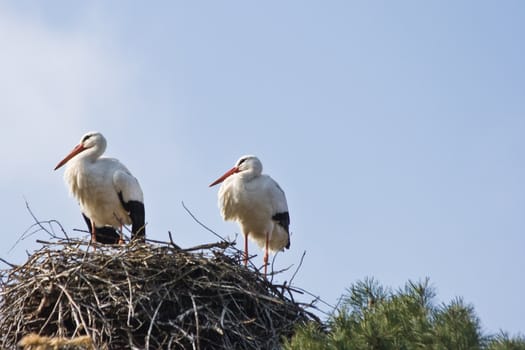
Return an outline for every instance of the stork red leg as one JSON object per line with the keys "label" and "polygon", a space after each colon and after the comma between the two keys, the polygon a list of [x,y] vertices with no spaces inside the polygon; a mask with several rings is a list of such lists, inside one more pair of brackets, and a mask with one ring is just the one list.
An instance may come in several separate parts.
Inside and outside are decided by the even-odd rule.
{"label": "stork red leg", "polygon": [[264,275],[266,278],[267,273],[268,259],[268,252],[269,238],[269,234],[267,231],[266,235],[265,248],[263,260],[264,262]]}
{"label": "stork red leg", "polygon": [[247,266],[248,260],[248,234],[244,234],[244,265]]}
{"label": "stork red leg", "polygon": [[124,244],[124,238],[123,229],[123,225],[120,225],[120,237],[118,243],[119,244]]}
{"label": "stork red leg", "polygon": [[93,249],[95,252],[96,248],[96,229],[95,224],[93,220],[91,220],[91,242],[93,246]]}

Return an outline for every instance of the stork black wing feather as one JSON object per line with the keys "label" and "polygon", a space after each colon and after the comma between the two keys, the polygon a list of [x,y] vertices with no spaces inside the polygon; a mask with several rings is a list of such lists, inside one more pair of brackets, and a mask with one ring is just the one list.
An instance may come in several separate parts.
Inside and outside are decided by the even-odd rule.
{"label": "stork black wing feather", "polygon": [[132,200],[125,202],[123,199],[122,192],[119,192],[118,194],[120,201],[124,208],[129,214],[131,218],[132,224],[132,239],[139,239],[143,241],[145,237],[145,210],[143,202]]}
{"label": "stork black wing feather", "polygon": [[282,212],[274,215],[273,215],[272,219],[278,223],[279,225],[283,227],[288,234],[288,242],[286,246],[287,250],[290,246],[289,231],[290,219],[289,212]]}

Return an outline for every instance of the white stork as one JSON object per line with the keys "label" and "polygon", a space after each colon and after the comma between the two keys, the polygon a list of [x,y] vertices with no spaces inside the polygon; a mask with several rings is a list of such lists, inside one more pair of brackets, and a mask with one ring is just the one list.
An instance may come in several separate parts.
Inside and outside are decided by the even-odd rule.
{"label": "white stork", "polygon": [[[91,233],[91,238],[93,245],[98,241],[102,243],[113,243],[122,242],[122,225],[132,225],[132,239],[138,238],[144,241],[145,233],[145,213],[143,201],[143,193],[137,180],[124,165],[114,158],[101,157],[106,148],[106,140],[100,132],[89,132],[82,137],[79,144],[61,161],[56,165],[55,170],[67,163],[64,178],[72,194],[79,202],[83,216]],[[120,235],[116,233],[120,230]]]}
{"label": "white stork", "polygon": [[256,156],[248,155],[240,158],[232,169],[228,170],[225,174],[211,184],[210,187],[223,182],[218,193],[219,205],[223,219],[229,221],[237,221],[241,227],[244,237],[244,264],[247,265],[248,255],[248,237],[254,240],[260,247],[264,247],[264,272],[266,276],[268,261],[268,251],[280,251],[290,247],[289,228],[290,219],[285,194],[278,184],[270,176],[262,174],[262,164]]}

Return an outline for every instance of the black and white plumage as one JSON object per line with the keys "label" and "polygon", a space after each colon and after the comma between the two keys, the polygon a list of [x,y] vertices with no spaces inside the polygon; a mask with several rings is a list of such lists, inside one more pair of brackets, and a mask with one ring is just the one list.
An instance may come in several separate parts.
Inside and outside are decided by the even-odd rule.
{"label": "black and white plumage", "polygon": [[[64,178],[73,196],[78,200],[82,212],[92,236],[93,243],[99,241],[103,243],[118,243],[121,238],[123,225],[132,225],[132,239],[138,238],[143,240],[145,236],[145,214],[143,192],[137,180],[124,165],[114,158],[101,157],[105,150],[107,142],[103,135],[98,132],[89,132],[82,137],[80,143],[55,167],[55,171],[67,163]],[[120,230],[120,236],[116,231]]]}
{"label": "black and white plumage", "polygon": [[235,166],[214,182],[209,187],[222,183],[218,193],[220,210],[224,220],[238,222],[241,227],[245,241],[244,263],[247,264],[248,252],[248,246],[247,241],[248,237],[254,240],[259,246],[264,248],[264,270],[266,275],[268,260],[268,251],[280,251],[290,247],[289,227],[290,219],[286,198],[284,192],[277,183],[270,176],[262,174],[262,164],[258,158],[252,155],[240,157]]}

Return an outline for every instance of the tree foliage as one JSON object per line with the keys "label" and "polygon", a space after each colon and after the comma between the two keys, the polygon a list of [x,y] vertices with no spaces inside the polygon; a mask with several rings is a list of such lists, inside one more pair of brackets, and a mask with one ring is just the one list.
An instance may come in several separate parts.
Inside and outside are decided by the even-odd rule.
{"label": "tree foliage", "polygon": [[521,336],[517,336],[513,338],[509,336],[506,332],[501,332],[501,333],[491,338],[488,346],[488,350],[525,350],[525,337]]}
{"label": "tree foliage", "polygon": [[435,305],[435,289],[430,285],[428,279],[418,282],[409,281],[403,288],[394,291],[379,284],[376,280],[369,278],[351,285],[341,300],[341,304],[328,320],[325,329],[309,324],[299,327],[294,337],[289,341],[285,341],[284,348],[290,350],[338,349],[343,350],[411,350],[421,349],[442,350],[452,349],[463,350],[525,350],[525,339],[521,337],[510,338],[505,332],[497,336],[487,336],[482,333],[480,322],[471,305],[465,303],[462,298],[456,298],[447,304]]}

